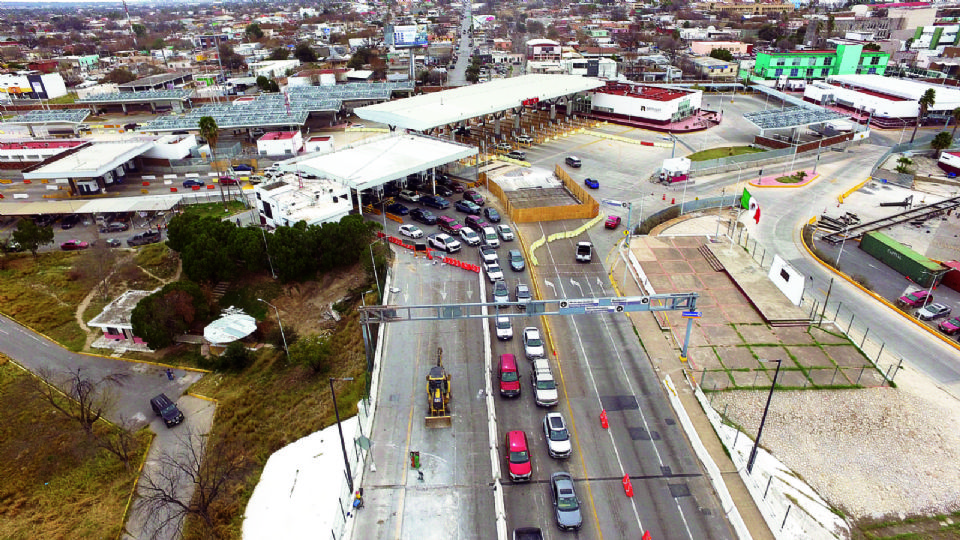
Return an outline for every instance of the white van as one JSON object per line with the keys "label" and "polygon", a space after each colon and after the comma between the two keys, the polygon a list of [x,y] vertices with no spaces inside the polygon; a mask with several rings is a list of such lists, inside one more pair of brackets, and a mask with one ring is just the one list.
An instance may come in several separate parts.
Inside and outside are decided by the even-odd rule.
{"label": "white van", "polygon": [[489,226],[482,228],[482,237],[485,245],[496,248],[500,246],[500,241],[498,236],[494,228]]}

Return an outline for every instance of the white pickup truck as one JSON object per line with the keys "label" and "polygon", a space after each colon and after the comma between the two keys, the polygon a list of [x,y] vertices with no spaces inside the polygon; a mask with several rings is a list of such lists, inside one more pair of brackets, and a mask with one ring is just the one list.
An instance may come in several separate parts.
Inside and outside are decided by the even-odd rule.
{"label": "white pickup truck", "polygon": [[534,389],[535,401],[538,406],[549,407],[557,405],[558,401],[558,389],[547,359],[535,359],[533,362],[533,369],[532,384]]}

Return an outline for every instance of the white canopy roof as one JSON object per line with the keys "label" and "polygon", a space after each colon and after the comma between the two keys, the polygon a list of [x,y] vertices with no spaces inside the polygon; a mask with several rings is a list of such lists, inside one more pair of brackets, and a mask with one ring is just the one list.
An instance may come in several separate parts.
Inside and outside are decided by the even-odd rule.
{"label": "white canopy roof", "polygon": [[337,180],[354,189],[362,190],[464,158],[478,154],[477,148],[462,144],[430,137],[408,134],[388,134],[345,149],[321,155],[311,156],[286,161],[280,168],[284,171],[300,171],[329,179]]}
{"label": "white canopy roof", "polygon": [[386,102],[355,109],[355,114],[363,119],[408,129],[421,131],[523,106],[523,101],[535,98],[542,101],[591,90],[605,85],[600,79],[569,75],[534,74],[517,77],[501,79],[486,83],[473,85]]}
{"label": "white canopy roof", "polygon": [[115,169],[151,149],[155,144],[153,139],[134,139],[126,141],[113,141],[107,142],[99,141],[75,151],[23,174],[24,179],[90,178],[95,178]]}
{"label": "white canopy roof", "polygon": [[204,339],[213,344],[219,345],[232,343],[249,335],[256,330],[256,321],[252,316],[242,313],[234,313],[220,318],[207,325],[204,329]]}

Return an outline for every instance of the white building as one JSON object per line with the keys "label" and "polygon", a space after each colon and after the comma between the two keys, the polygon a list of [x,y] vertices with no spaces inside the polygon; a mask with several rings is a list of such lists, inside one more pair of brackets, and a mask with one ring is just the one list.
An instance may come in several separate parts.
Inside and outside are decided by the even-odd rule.
{"label": "white building", "polygon": [[934,105],[928,110],[928,114],[939,115],[949,115],[955,108],[960,107],[960,89],[932,84],[909,79],[894,79],[877,75],[838,75],[829,77],[826,81],[816,81],[808,85],[804,92],[804,99],[815,103],[836,105],[854,111],[861,111],[876,120],[893,119],[915,119],[919,113],[919,99],[930,88],[935,89],[936,97]]}
{"label": "white building", "polygon": [[702,91],[668,87],[656,87],[637,84],[608,81],[606,86],[594,90],[591,95],[591,111],[618,116],[628,119],[644,120],[665,124],[679,121],[693,115],[701,108],[702,98]]}
{"label": "white building", "polygon": [[267,156],[296,155],[303,149],[303,139],[302,134],[298,131],[281,131],[277,132],[269,132],[265,134],[257,140],[257,149],[259,155]]}
{"label": "white building", "polygon": [[577,57],[553,61],[527,61],[527,74],[563,74],[596,77],[606,79],[617,79],[617,62],[609,58],[588,58]]}
{"label": "white building", "polygon": [[343,184],[332,180],[307,180],[297,181],[295,175],[285,175],[284,180],[258,185],[254,188],[257,209],[261,223],[270,227],[291,226],[303,220],[309,225],[336,222],[348,215],[352,208],[350,197],[349,188]]}
{"label": "white building", "polygon": [[287,76],[288,72],[291,72],[300,66],[299,60],[295,59],[290,59],[286,60],[268,60],[259,62],[255,62],[249,65],[251,76],[256,77],[263,76],[269,79],[277,79]]}
{"label": "white building", "polygon": [[305,153],[312,153],[321,152],[326,153],[335,151],[333,138],[329,136],[311,136],[305,143]]}
{"label": "white building", "polygon": [[10,99],[51,99],[63,96],[67,94],[66,86],[62,77],[59,73],[42,74],[35,71],[26,71],[15,74],[0,74],[0,93],[6,94]]}

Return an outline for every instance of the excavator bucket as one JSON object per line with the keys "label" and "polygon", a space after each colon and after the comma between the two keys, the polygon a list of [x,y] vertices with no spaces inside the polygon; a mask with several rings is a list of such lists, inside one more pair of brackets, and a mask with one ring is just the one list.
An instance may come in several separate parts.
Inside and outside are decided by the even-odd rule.
{"label": "excavator bucket", "polygon": [[446,416],[429,416],[425,418],[425,426],[430,429],[441,428],[448,428],[452,427],[452,417],[448,415]]}

